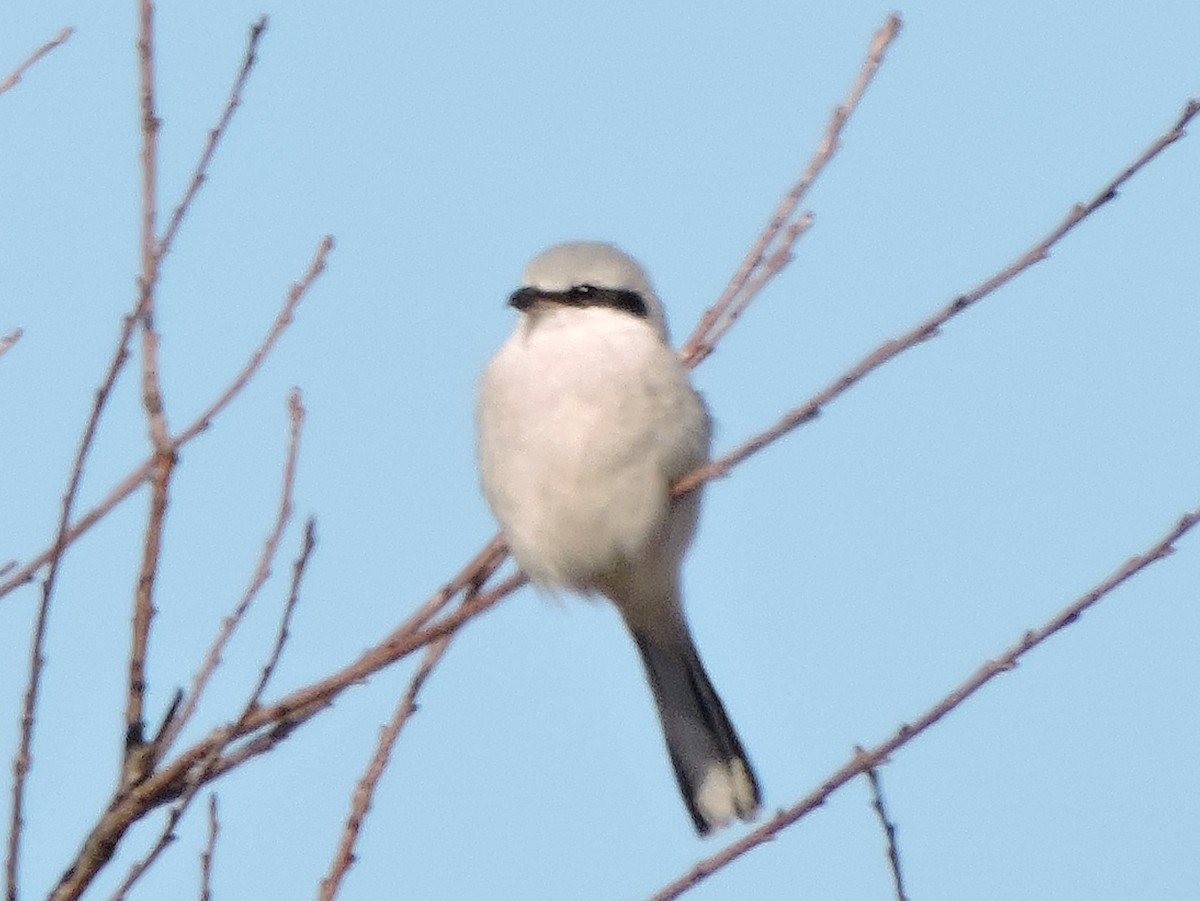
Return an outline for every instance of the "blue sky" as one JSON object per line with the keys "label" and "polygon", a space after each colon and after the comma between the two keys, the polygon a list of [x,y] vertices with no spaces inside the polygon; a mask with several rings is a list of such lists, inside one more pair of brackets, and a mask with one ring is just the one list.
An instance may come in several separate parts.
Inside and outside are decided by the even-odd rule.
{"label": "blue sky", "polygon": [[[158,59],[163,205],[174,203],[221,108],[253,19],[271,18],[245,99],[163,272],[158,319],[168,422],[180,429],[217,394],[256,344],[324,233],[338,246],[280,347],[237,403],[183,453],[172,498],[150,665],[150,710],[160,710],[193,673],[210,636],[242,591],[271,522],[286,439],[286,393],[299,384],[308,410],[297,487],[298,516],[316,515],[319,543],[276,685],[280,692],[337,668],[379,637],[468,560],[495,529],[475,484],[471,416],[475,376],[512,326],[505,302],[527,257],[559,239],[611,239],[646,263],[681,339],[724,285],[779,197],[801,171],[889,8],[867,4],[518,3],[482,13],[475,4],[252,4],[224,1],[159,8]],[[1160,535],[1200,500],[1199,144],[1195,135],[1174,146],[1035,268],[837,401],[816,421],[708,487],[701,528],[685,569],[689,613],[701,652],[757,767],[770,810],[804,796],[861,745],[874,744]],[[1136,156],[1200,90],[1197,4],[928,4],[902,7],[905,27],[809,202],[816,219],[794,262],[694,375],[716,418],[718,452],[764,427],[869,351],[1013,259]],[[738,833],[697,840],[679,801],[635,654],[611,609],[575,601],[547,602],[526,588],[460,634],[428,685],[377,794],[342,898],[642,898]],[[1195,839],[1200,536],[1195,536],[910,746],[882,771],[912,898],[1193,898],[1200,875]],[[49,542],[74,448],[133,290],[139,257],[134,3],[10,3],[0,14],[0,74],[66,24],[77,32],[0,101],[0,333],[26,332],[0,363],[0,561],[30,557]],[[129,609],[146,501],[138,493],[69,552],[52,618],[22,870],[25,898],[45,894],[107,799],[118,758]],[[350,693],[271,756],[219,783],[222,830],[215,861],[218,897],[309,898],[331,859],[353,785],[414,665],[407,661]],[[888,873],[865,785],[854,782],[808,819],[696,889],[694,898],[889,898]],[[255,680],[301,536],[297,519],[266,594],[235,641],[189,739],[221,722]],[[85,510],[147,453],[136,377],[122,378],[88,467],[80,503]],[[0,599],[0,749],[12,755],[35,588]],[[191,897],[205,827],[198,807],[137,897]],[[133,829],[94,894],[104,898],[158,829]]]}

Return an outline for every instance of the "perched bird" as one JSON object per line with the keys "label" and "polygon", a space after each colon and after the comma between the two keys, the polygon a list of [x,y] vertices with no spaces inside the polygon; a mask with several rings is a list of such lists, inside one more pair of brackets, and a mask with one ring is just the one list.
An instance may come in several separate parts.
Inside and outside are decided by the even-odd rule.
{"label": "perched bird", "polygon": [[673,498],[671,485],[707,460],[712,426],[705,405],[688,380],[688,372],[670,346],[663,308],[639,263],[610,244],[573,241],[551,247],[530,261],[509,303],[520,312],[515,330],[483,371],[477,409],[477,454],[483,492],[515,559],[533,583],[547,590],[603,594],[616,605],[639,651],[655,701],[681,794],[701,835],[738,817],[752,820],[761,802],[757,781],[728,716],[701,663],[681,606],[680,566],[695,530],[700,504],[700,490]]}

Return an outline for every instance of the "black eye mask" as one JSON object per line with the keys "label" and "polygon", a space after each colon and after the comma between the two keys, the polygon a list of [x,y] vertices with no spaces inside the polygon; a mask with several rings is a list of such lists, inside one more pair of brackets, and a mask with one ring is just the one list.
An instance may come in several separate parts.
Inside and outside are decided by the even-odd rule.
{"label": "black eye mask", "polygon": [[608,307],[624,311],[640,318],[646,318],[649,310],[644,299],[638,292],[624,289],[603,288],[585,284],[572,287],[564,291],[548,291],[533,287],[524,287],[513,293],[509,299],[509,304],[521,311],[527,310],[538,301],[545,301],[569,306],[588,307]]}

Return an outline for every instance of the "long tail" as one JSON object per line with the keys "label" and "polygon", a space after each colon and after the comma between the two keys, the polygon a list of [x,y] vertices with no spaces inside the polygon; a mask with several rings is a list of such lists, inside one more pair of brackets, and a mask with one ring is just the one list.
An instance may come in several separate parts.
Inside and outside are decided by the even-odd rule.
{"label": "long tail", "polygon": [[633,636],[640,653],[657,706],[667,747],[681,793],[698,832],[703,835],[730,822],[735,816],[748,821],[758,813],[760,793],[755,775],[721,701],[709,679],[692,641],[686,634],[668,646],[657,642],[650,636],[634,631]]}

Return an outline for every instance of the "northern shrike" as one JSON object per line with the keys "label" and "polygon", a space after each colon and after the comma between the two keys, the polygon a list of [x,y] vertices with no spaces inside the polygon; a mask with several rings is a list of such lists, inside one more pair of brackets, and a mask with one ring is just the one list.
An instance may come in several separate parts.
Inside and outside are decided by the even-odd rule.
{"label": "northern shrike", "polygon": [[477,408],[478,460],[483,491],[517,562],[533,583],[547,590],[603,594],[615,604],[640,651],[682,797],[701,835],[738,817],[748,821],[756,815],[760,799],[757,782],[741,744],[697,654],[681,605],[680,566],[697,524],[700,490],[672,498],[671,485],[707,460],[711,431],[709,414],[669,343],[663,308],[639,264],[610,244],[574,241],[549,248],[526,265],[521,286],[508,300],[520,313],[514,332],[486,367],[481,379]]}

